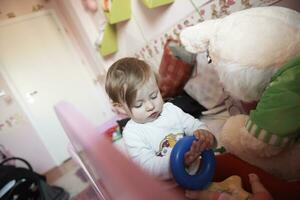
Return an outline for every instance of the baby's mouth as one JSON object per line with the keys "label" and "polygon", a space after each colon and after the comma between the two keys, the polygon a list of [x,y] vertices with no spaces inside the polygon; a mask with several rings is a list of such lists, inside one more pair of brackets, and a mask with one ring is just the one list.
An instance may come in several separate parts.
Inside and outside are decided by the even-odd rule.
{"label": "baby's mouth", "polygon": [[159,113],[157,112],[152,113],[149,117],[152,118],[157,118]]}

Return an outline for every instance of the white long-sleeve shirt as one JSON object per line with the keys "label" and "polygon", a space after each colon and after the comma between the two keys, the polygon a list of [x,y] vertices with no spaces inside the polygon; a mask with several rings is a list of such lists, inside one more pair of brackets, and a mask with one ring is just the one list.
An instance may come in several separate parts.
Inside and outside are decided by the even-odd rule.
{"label": "white long-sleeve shirt", "polygon": [[193,132],[198,129],[204,129],[208,130],[207,126],[202,122],[190,115],[184,112],[178,107],[169,102],[164,104],[161,115],[154,121],[142,124],[137,123],[131,120],[127,123],[123,131],[123,138],[128,151],[129,155],[133,160],[135,162],[152,175],[161,179],[169,179],[172,177],[170,169],[170,157],[171,151],[177,141],[185,135],[193,135]]}

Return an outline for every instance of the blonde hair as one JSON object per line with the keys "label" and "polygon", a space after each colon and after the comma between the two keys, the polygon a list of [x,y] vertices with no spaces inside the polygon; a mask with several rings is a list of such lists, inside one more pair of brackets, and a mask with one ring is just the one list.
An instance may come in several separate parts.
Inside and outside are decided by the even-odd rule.
{"label": "blonde hair", "polygon": [[112,64],[107,73],[106,78],[105,85],[105,89],[108,95],[113,102],[114,103],[125,103],[130,109],[133,104],[136,97],[137,91],[143,84],[149,80],[149,79],[154,73],[149,65],[143,61],[136,58],[127,57],[119,60]]}

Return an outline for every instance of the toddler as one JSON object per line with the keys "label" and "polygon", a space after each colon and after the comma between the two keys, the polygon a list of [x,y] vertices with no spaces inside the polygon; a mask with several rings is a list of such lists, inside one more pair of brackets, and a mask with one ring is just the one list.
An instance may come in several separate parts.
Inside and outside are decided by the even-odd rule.
{"label": "toddler", "polygon": [[159,179],[166,180],[172,177],[170,169],[170,153],[175,144],[178,140],[186,135],[193,135],[197,138],[193,143],[190,149],[185,155],[185,163],[187,167],[191,166],[199,156],[203,150],[216,146],[216,142],[215,138],[204,123],[190,115],[184,112],[178,107],[171,103],[164,103],[158,87],[158,78],[152,70],[150,66],[143,61],[135,58],[126,57],[116,61],[109,69],[106,77],[105,88],[108,95],[112,101],[114,107],[123,114],[127,114],[131,119],[126,125],[123,131],[123,138],[129,154],[132,159],[145,170]]}

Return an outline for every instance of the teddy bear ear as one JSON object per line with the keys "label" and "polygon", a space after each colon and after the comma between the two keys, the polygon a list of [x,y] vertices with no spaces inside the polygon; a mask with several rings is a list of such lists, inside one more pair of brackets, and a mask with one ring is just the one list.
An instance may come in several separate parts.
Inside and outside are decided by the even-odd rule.
{"label": "teddy bear ear", "polygon": [[199,26],[197,25],[191,27],[187,27],[185,30],[184,28],[180,34],[180,42],[184,47],[186,50],[192,53],[202,53],[207,51],[209,43],[209,38],[204,35],[201,35],[201,33],[196,26]]}

